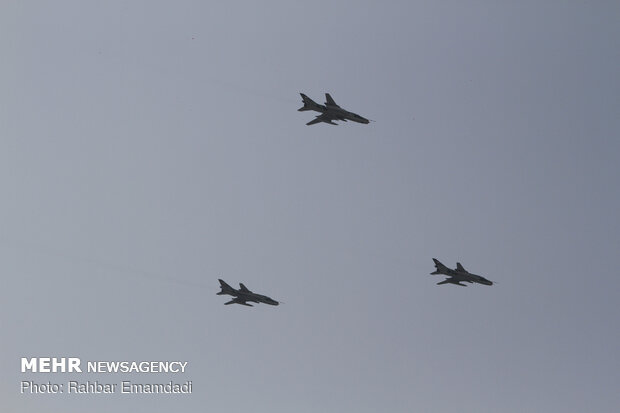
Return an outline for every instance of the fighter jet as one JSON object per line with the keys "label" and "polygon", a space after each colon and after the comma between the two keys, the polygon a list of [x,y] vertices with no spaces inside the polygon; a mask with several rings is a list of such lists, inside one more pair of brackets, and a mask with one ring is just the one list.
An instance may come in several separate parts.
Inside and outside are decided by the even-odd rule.
{"label": "fighter jet", "polygon": [[439,285],[450,283],[462,286],[466,286],[465,284],[461,284],[461,282],[476,283],[487,285],[493,285],[493,282],[481,276],[470,273],[458,262],[457,262],[455,270],[449,268],[433,257],[434,264],[435,262],[436,271],[432,272],[431,275],[437,275],[439,274],[451,277],[436,284]]}
{"label": "fighter jet", "polygon": [[218,279],[220,284],[221,290],[217,295],[230,295],[236,297],[225,303],[225,305],[234,304],[239,304],[252,307],[253,305],[247,303],[247,301],[257,303],[263,303],[276,306],[280,303],[267,296],[254,293],[245,287],[243,283],[239,283],[240,289],[236,290],[221,279]]}
{"label": "fighter jet", "polygon": [[346,121],[349,120],[360,123],[368,124],[369,120],[361,116],[346,110],[337,105],[329,93],[325,93],[326,99],[325,105],[321,105],[315,102],[304,94],[300,92],[304,106],[298,109],[298,111],[305,111],[312,110],[322,113],[317,115],[315,119],[307,123],[306,125],[312,125],[317,123],[324,122],[333,125],[337,125],[334,120]]}

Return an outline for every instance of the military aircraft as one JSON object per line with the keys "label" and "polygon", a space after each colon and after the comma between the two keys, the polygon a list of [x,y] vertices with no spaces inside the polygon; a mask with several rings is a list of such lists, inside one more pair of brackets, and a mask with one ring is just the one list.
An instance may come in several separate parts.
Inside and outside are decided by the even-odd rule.
{"label": "military aircraft", "polygon": [[221,290],[217,295],[230,295],[236,297],[225,303],[225,305],[234,304],[239,304],[252,307],[253,305],[247,303],[247,301],[257,303],[263,303],[276,306],[280,303],[267,296],[254,293],[251,291],[241,283],[238,291],[221,279],[218,279],[220,284]]}
{"label": "military aircraft", "polygon": [[465,284],[461,284],[461,282],[476,283],[487,285],[493,285],[493,282],[481,276],[470,273],[458,262],[457,262],[455,270],[449,268],[433,257],[434,264],[435,262],[436,271],[432,272],[431,275],[437,275],[439,274],[451,277],[436,284],[439,285],[450,283],[462,286],[466,286]]}
{"label": "military aircraft", "polygon": [[337,105],[329,93],[325,93],[326,99],[325,105],[321,105],[315,102],[304,94],[300,92],[304,106],[298,109],[298,111],[305,111],[312,110],[322,113],[317,115],[315,119],[307,123],[306,125],[312,125],[317,123],[324,122],[333,125],[337,125],[334,120],[346,121],[349,120],[360,123],[367,124],[371,121],[361,116],[346,110]]}

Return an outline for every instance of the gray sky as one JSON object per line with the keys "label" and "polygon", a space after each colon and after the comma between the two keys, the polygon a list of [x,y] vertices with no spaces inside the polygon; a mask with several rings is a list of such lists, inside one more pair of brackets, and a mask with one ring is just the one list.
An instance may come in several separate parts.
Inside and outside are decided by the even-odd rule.
{"label": "gray sky", "polygon": [[[6,1],[1,8],[0,187],[4,196],[0,211],[0,319],[2,331],[0,397],[3,412],[243,411],[298,412],[550,412],[617,411],[620,404],[619,324],[620,178],[620,6],[614,1],[435,2],[332,1],[302,2]],[[126,375],[26,375],[19,372],[20,356],[78,356],[85,360],[187,360],[192,396],[20,396],[19,383],[23,379],[121,381]],[[305,126],[313,113],[295,111],[301,106],[300,91],[321,103],[328,91],[340,105],[376,123]],[[286,302],[278,307],[223,306],[227,298],[216,296],[219,277]],[[443,278],[430,276],[433,256],[452,266],[459,260],[467,269],[497,282],[495,286],[435,286]],[[161,375],[135,377],[144,382],[163,381]]]}

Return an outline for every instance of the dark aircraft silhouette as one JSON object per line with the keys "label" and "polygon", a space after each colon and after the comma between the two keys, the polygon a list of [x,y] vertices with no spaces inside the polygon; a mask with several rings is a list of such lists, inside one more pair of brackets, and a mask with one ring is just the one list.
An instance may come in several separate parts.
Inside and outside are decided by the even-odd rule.
{"label": "dark aircraft silhouette", "polygon": [[436,271],[432,272],[431,275],[437,275],[439,274],[451,277],[436,284],[439,285],[450,283],[462,286],[466,286],[465,284],[461,284],[461,282],[476,283],[487,285],[493,285],[493,282],[481,276],[470,273],[459,263],[457,262],[455,270],[449,268],[433,257],[434,264],[435,262]]}
{"label": "dark aircraft silhouette", "polygon": [[305,111],[312,110],[322,113],[313,120],[307,123],[306,125],[312,125],[317,123],[324,122],[333,125],[337,125],[334,120],[346,121],[349,120],[360,123],[368,124],[369,120],[361,116],[346,110],[337,105],[328,92],[325,94],[326,98],[325,106],[318,104],[301,92],[300,94],[305,105],[297,110],[300,111]]}
{"label": "dark aircraft silhouette", "polygon": [[263,303],[276,306],[280,303],[274,300],[269,297],[251,292],[244,284],[240,283],[240,289],[236,290],[221,279],[218,279],[220,284],[221,290],[217,295],[230,295],[236,297],[225,303],[225,305],[234,304],[239,304],[252,307],[253,305],[246,303],[248,302]]}

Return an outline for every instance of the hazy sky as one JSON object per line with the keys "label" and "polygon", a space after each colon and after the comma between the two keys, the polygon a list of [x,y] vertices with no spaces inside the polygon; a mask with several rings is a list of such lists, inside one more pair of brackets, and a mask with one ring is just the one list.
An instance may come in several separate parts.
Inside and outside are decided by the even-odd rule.
{"label": "hazy sky", "polygon": [[[4,282],[0,292],[0,408],[8,412],[361,412],[616,412],[620,406],[620,283],[618,271],[620,260],[620,4],[616,1],[400,1],[226,1],[5,1],[0,8],[0,189],[0,273]],[[188,372],[179,379],[193,381],[192,396],[21,395],[20,380],[168,381],[166,375],[32,375],[19,373],[20,357],[71,356],[89,360],[188,360]],[[313,112],[298,112],[301,91],[322,104],[326,91],[343,107],[375,121],[370,124],[306,125]],[[431,276],[434,256],[453,268],[456,262],[496,282],[496,286],[435,286],[443,277]],[[216,296],[219,277],[285,302],[279,306],[223,306],[227,298]]]}

